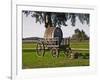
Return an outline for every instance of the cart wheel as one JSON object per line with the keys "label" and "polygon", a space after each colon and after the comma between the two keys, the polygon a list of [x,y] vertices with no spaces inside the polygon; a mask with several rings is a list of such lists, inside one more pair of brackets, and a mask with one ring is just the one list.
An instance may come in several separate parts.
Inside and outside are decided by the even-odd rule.
{"label": "cart wheel", "polygon": [[59,49],[57,48],[52,48],[51,51],[52,56],[54,57],[58,57],[59,55]]}
{"label": "cart wheel", "polygon": [[43,43],[37,43],[37,47],[36,48],[37,54],[38,56],[42,56],[43,55],[44,57],[45,52],[45,48]]}
{"label": "cart wheel", "polygon": [[67,49],[66,47],[66,52],[68,57],[70,57],[72,52],[71,48],[69,46]]}

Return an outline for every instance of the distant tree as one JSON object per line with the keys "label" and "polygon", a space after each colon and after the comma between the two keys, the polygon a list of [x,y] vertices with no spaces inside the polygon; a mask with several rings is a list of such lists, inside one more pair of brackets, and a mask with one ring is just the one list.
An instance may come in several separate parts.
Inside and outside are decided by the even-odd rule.
{"label": "distant tree", "polygon": [[78,30],[80,29],[75,29],[75,33],[72,37],[72,39],[74,39],[80,41],[89,39],[89,38],[82,29],[82,31]]}
{"label": "distant tree", "polygon": [[89,39],[89,38],[83,30],[81,32],[81,40],[85,40]]}

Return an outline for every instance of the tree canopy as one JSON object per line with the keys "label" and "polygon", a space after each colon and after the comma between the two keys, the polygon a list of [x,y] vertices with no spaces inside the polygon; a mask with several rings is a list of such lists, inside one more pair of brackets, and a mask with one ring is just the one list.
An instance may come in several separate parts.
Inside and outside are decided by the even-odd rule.
{"label": "tree canopy", "polygon": [[69,26],[65,23],[69,20],[70,20],[72,26],[75,26],[76,24],[76,17],[78,17],[78,18],[83,25],[86,21],[87,24],[89,24],[89,20],[90,16],[89,14],[77,13],[64,13],[52,12],[48,12],[34,11],[23,10],[22,13],[26,15],[26,17],[29,15],[31,15],[31,17],[35,18],[36,23],[39,22],[40,24],[43,23],[45,24],[45,28],[50,27],[48,26],[53,27],[61,27],[62,25],[65,26]]}

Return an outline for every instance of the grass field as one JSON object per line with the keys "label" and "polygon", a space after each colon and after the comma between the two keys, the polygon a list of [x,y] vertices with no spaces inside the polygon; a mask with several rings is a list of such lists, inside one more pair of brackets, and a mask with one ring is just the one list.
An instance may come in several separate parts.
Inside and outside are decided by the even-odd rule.
{"label": "grass field", "polygon": [[[22,44],[22,50],[23,48],[22,53],[22,68],[25,69],[39,68],[43,68],[56,67],[66,67],[81,66],[89,66],[89,58],[84,59],[86,58],[71,59],[65,56],[62,50],[60,53],[60,56],[58,58],[52,57],[52,54],[51,56],[50,51],[46,50],[45,56],[37,56],[35,48],[36,48],[36,43],[32,43],[24,42]],[[75,51],[82,54],[82,55],[89,54],[89,42],[87,41],[78,42],[76,41],[71,41],[71,48],[74,49],[75,49]],[[83,49],[81,50],[76,50],[78,49]]]}

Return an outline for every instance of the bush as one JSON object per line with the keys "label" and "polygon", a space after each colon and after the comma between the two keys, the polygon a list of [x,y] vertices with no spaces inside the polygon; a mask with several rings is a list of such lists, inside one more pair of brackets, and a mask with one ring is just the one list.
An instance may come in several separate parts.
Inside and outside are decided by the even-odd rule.
{"label": "bush", "polygon": [[84,59],[89,59],[89,54],[88,53],[84,53],[83,58]]}

